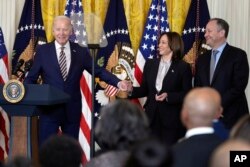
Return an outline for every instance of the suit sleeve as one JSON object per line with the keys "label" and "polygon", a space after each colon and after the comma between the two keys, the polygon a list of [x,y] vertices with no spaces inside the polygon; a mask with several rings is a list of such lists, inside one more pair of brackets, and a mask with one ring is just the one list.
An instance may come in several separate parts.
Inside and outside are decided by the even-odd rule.
{"label": "suit sleeve", "polygon": [[[99,78],[107,83],[116,87],[117,87],[118,83],[121,80],[119,79],[114,75],[105,69],[106,68],[100,67],[95,63],[95,68],[94,70],[95,76],[99,77]],[[84,58],[84,69],[88,71],[91,75],[92,73],[92,62],[93,60],[91,56],[90,55],[89,51],[86,49],[84,49],[84,54],[83,52]]]}

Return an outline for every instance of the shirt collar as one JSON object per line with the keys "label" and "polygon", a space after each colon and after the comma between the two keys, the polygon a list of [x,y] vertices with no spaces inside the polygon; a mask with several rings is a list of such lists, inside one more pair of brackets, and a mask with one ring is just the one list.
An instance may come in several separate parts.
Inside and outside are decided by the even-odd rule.
{"label": "shirt collar", "polygon": [[[62,46],[56,41],[55,40],[55,44],[56,50],[61,49]],[[68,49],[69,47],[69,41],[64,45],[65,49]]]}
{"label": "shirt collar", "polygon": [[216,49],[214,49],[220,52],[218,53],[222,53],[222,52],[224,49],[227,43],[225,42]]}
{"label": "shirt collar", "polygon": [[207,134],[211,134],[214,133],[214,129],[211,127],[198,127],[200,128],[195,128],[191,129],[186,132],[185,138],[188,138],[195,135]]}

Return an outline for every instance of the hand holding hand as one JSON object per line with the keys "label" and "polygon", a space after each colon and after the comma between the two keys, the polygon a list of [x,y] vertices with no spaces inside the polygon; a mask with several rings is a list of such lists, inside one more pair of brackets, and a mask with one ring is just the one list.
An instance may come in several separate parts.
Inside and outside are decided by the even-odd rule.
{"label": "hand holding hand", "polygon": [[127,91],[132,90],[132,85],[131,81],[123,80],[118,83],[118,88],[122,91]]}
{"label": "hand holding hand", "polygon": [[165,92],[159,95],[157,93],[155,96],[155,100],[158,101],[163,101],[167,99],[168,94]]}
{"label": "hand holding hand", "polygon": [[128,87],[127,92],[130,93],[133,91],[133,86],[131,81],[128,81]]}

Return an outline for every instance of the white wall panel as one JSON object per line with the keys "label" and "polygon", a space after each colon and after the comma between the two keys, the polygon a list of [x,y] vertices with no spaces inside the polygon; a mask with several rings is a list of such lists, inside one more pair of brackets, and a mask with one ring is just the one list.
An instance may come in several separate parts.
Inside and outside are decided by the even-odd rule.
{"label": "white wall panel", "polygon": [[[0,0],[0,25],[2,29],[4,36],[5,44],[8,52],[9,58],[11,60],[11,56],[17,29],[21,15],[24,3],[24,0]],[[12,62],[10,60],[9,62],[9,63]]]}

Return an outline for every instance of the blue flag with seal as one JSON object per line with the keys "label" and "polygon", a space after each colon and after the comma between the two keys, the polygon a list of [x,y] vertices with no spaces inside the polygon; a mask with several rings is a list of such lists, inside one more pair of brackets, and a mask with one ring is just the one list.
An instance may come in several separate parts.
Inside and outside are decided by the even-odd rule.
{"label": "blue flag with seal", "polygon": [[[38,44],[42,44],[46,42],[46,38],[41,11],[41,5],[40,0],[26,0],[23,9],[21,17],[17,31],[12,55],[12,70],[15,71],[16,66],[20,60],[19,66],[21,62],[23,65],[24,63],[22,62],[30,61],[28,60],[33,59],[33,55],[36,47]],[[16,75],[18,78],[18,74],[13,74]]]}
{"label": "blue flag with seal", "polygon": [[206,0],[201,1],[199,0],[192,0],[189,9],[185,23],[182,36],[184,43],[184,51],[185,53],[184,60],[192,65],[193,72],[194,74],[194,69],[195,63],[197,56],[208,49],[208,48],[205,44],[204,36],[205,32],[205,29],[206,25],[210,18],[207,2]]}
{"label": "blue flag with seal", "polygon": [[[118,77],[119,79],[123,80],[134,81],[133,74],[133,70],[135,62],[135,59],[131,44],[127,23],[124,9],[123,0],[111,0],[109,4],[108,10],[106,16],[104,27],[105,34],[101,37],[100,42],[100,46],[101,44],[107,42],[107,46],[99,50],[96,57],[97,63],[100,67],[104,67]],[[96,88],[95,96],[96,104],[95,106],[105,105],[110,101],[115,100],[117,97],[122,98],[126,97],[126,93],[118,90],[118,89],[104,82],[97,79],[98,86]],[[95,116],[98,116],[98,108],[96,113]]]}

